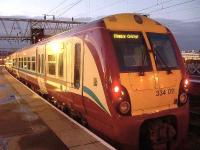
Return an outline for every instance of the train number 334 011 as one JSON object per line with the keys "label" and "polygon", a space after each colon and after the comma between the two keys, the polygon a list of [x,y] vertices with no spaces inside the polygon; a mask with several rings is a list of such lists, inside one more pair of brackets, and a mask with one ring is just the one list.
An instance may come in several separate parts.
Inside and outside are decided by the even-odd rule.
{"label": "train number 334 011", "polygon": [[167,88],[169,89],[164,89],[156,90],[156,96],[163,96],[169,94],[174,94],[175,90],[174,88]]}

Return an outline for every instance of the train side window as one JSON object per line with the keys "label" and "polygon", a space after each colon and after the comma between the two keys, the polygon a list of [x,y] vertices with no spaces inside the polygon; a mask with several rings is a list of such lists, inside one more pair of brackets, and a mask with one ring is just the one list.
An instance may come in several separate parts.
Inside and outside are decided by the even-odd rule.
{"label": "train side window", "polygon": [[14,64],[13,63],[14,68],[15,66],[16,62],[15,64],[16,60],[15,58],[13,62]]}
{"label": "train side window", "polygon": [[18,68],[20,68],[20,64],[21,62],[20,58],[18,58]]}
{"label": "train side window", "polygon": [[31,68],[34,72],[35,70],[35,56],[33,56],[32,59],[32,66]]}
{"label": "train side window", "polygon": [[40,73],[40,64],[41,66],[40,61],[40,55],[38,55],[38,65],[37,72]]}
{"label": "train side window", "polygon": [[27,57],[25,57],[24,62],[24,69],[27,69]]}
{"label": "train side window", "polygon": [[48,74],[52,75],[56,75],[56,55],[48,55]]}
{"label": "train side window", "polygon": [[21,67],[23,70],[23,58],[21,58]]}
{"label": "train side window", "polygon": [[60,53],[58,59],[58,73],[59,77],[63,77],[63,65],[64,67],[63,60],[63,53]]}
{"label": "train side window", "polygon": [[22,60],[23,59],[19,58],[19,68],[22,68]]}
{"label": "train side window", "polygon": [[66,68],[65,66],[66,72],[66,77],[67,85],[68,87],[72,87],[73,85],[73,78],[72,73],[74,68],[73,67],[72,58],[73,60],[72,55],[73,57],[72,51],[73,53],[72,44],[73,43],[68,42],[66,45]]}
{"label": "train side window", "polygon": [[30,70],[31,66],[30,57],[28,57],[27,60],[27,69]]}
{"label": "train side window", "polygon": [[23,56],[22,61],[22,70],[24,67],[25,58]]}
{"label": "train side window", "polygon": [[42,54],[41,57],[41,72],[43,75],[44,71],[44,54]]}
{"label": "train side window", "polygon": [[80,85],[80,70],[81,56],[81,44],[80,43],[76,43],[75,46],[75,51],[74,58],[75,56],[74,61],[75,59],[74,64],[74,87],[78,89],[79,89]]}

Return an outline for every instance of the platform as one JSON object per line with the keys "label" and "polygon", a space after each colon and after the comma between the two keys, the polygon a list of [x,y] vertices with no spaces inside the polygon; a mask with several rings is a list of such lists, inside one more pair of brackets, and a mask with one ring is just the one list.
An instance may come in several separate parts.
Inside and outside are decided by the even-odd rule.
{"label": "platform", "polygon": [[114,148],[82,127],[74,121],[67,117],[49,104],[42,98],[35,93],[30,90],[13,77],[0,65],[0,150],[41,150],[64,150],[68,149],[79,150],[101,150],[114,149]]}

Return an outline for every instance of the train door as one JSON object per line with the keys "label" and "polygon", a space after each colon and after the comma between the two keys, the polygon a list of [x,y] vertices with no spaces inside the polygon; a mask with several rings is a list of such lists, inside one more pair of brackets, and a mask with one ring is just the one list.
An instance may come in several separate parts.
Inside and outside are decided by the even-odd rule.
{"label": "train door", "polygon": [[69,42],[67,42],[66,51],[66,58],[67,62],[66,69],[67,82],[66,80],[68,92],[70,93],[70,96],[73,101],[70,105],[73,105],[69,107],[71,107],[74,109],[78,110],[79,112],[84,113],[83,96],[82,98],[83,92],[83,83],[82,79],[83,73],[83,66],[82,68],[83,60],[83,43],[80,39],[74,38]]}
{"label": "train door", "polygon": [[37,46],[36,53],[36,58],[37,62],[36,66],[37,65],[36,69],[37,75],[38,84],[40,89],[39,89],[41,93],[46,94],[47,94],[47,90],[45,84],[45,79],[46,75],[44,74],[46,74],[45,67],[45,46],[39,46],[38,48]]}

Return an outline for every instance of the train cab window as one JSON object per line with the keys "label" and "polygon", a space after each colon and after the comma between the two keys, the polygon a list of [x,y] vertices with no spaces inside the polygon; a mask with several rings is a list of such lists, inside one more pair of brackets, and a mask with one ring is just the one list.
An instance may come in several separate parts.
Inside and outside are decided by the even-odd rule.
{"label": "train cab window", "polygon": [[174,69],[178,68],[178,65],[176,56],[174,48],[170,38],[169,35],[165,34],[153,33],[149,33],[147,34],[151,44],[152,48],[154,52],[154,56],[156,63],[158,71],[159,70],[165,70]]}
{"label": "train cab window", "polygon": [[78,89],[79,89],[80,85],[80,72],[81,58],[81,44],[80,43],[76,43],[75,45],[75,49],[74,60],[75,58],[74,67],[74,87]]}
{"label": "train cab window", "polygon": [[59,53],[58,60],[58,73],[59,77],[63,77],[63,53]]}
{"label": "train cab window", "polygon": [[35,71],[35,64],[36,66],[35,60],[35,56],[33,56],[32,59],[31,65],[32,63],[31,70],[34,71]]}
{"label": "train cab window", "polygon": [[56,55],[48,55],[48,74],[52,75],[56,75]]}
{"label": "train cab window", "polygon": [[137,72],[142,70],[143,71],[147,71],[152,70],[151,64],[150,57],[147,50],[147,47],[144,40],[142,33],[138,32],[112,32],[111,34],[114,46],[118,60],[121,73],[122,72]]}

